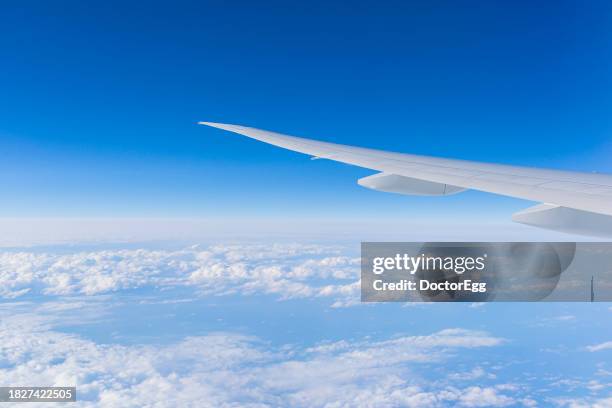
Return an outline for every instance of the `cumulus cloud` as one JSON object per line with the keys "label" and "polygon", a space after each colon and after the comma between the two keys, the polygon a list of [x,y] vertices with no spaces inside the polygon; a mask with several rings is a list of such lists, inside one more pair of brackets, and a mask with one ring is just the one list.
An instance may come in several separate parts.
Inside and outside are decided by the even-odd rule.
{"label": "cumulus cloud", "polygon": [[306,297],[330,297],[335,299],[338,305],[347,305],[355,302],[359,289],[359,259],[345,254],[338,247],[304,244],[249,244],[245,245],[215,245],[204,247],[197,246],[176,250],[121,249],[115,250],[79,251],[71,253],[0,252],[0,296],[6,298],[17,298],[26,294],[59,295],[93,295],[143,287],[164,288],[186,286],[196,288],[198,293],[205,295],[249,294],[272,294],[282,299]]}
{"label": "cumulus cloud", "polygon": [[504,395],[499,394],[497,390],[493,388],[482,388],[478,386],[472,386],[463,391],[460,396],[459,399],[460,404],[467,407],[497,407],[510,405],[515,403],[514,399]]}
{"label": "cumulus cloud", "polygon": [[186,337],[169,344],[99,344],[82,336],[59,331],[55,327],[65,316],[83,308],[81,302],[62,302],[35,306],[24,303],[15,303],[0,310],[0,377],[4,384],[77,385],[79,399],[84,406],[212,406],[216,407],[245,406],[337,406],[408,407],[456,405],[468,407],[485,406],[504,406],[516,401],[503,387],[460,387],[452,382],[423,380],[416,374],[423,365],[443,365],[455,358],[461,350],[502,346],[503,340],[484,332],[461,329],[448,329],[421,336],[405,336],[379,340],[369,339],[321,343],[308,347],[292,345],[273,345],[256,337],[238,333],[222,332]]}

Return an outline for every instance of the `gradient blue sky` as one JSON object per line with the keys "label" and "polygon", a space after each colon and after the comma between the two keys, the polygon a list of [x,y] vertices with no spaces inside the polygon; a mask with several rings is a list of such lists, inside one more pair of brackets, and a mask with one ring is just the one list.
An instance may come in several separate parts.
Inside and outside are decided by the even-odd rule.
{"label": "gradient blue sky", "polygon": [[260,216],[319,217],[376,215],[466,217],[476,213],[505,217],[531,203],[473,192],[442,199],[403,197],[372,192],[355,185],[357,179],[372,172],[326,161],[311,162],[306,157],[194,124],[200,120],[243,124],[313,138],[398,151],[506,163],[592,171],[612,171],[612,108],[610,3],[605,1],[495,2],[486,1],[253,3],[249,2],[130,2],[25,1],[3,3],[0,18],[0,47],[3,53],[0,81],[0,184],[3,190],[0,211],[3,217],[73,216],[168,217]]}

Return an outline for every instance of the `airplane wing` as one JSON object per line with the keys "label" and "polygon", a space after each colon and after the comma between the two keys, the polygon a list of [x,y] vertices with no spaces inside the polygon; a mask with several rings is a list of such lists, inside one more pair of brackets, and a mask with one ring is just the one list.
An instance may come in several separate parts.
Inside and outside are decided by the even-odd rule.
{"label": "airplane wing", "polygon": [[207,122],[198,123],[240,134],[276,146],[313,156],[375,170],[380,173],[360,179],[359,184],[372,189],[403,194],[432,195],[448,195],[471,189],[544,203],[514,214],[513,220],[521,223],[565,232],[599,236],[612,236],[612,175],[574,172],[515,166],[406,154],[325,142],[291,136],[244,126]]}

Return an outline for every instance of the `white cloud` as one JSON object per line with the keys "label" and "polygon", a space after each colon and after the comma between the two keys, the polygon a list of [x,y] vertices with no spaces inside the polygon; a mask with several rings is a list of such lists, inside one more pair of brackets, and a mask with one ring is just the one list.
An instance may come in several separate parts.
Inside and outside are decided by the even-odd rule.
{"label": "white cloud", "polygon": [[486,304],[486,302],[474,302],[469,305],[470,308],[480,308],[485,306]]}
{"label": "white cloud", "polygon": [[472,386],[463,391],[459,399],[460,405],[468,407],[501,407],[516,403],[514,399],[504,395],[499,394],[494,388],[483,388],[476,386]]}
{"label": "white cloud", "polygon": [[26,252],[0,252],[0,296],[6,298],[17,298],[26,294],[61,295],[93,295],[143,287],[166,288],[185,286],[193,287],[202,295],[247,294],[273,294],[282,299],[306,297],[330,297],[343,305],[354,304],[359,292],[359,259],[342,254],[338,247],[303,244],[248,244],[244,245],[215,245],[202,248],[198,246],[177,250],[120,249],[116,250],[82,251],[65,254]]}
{"label": "white cloud", "polygon": [[75,311],[83,309],[82,302],[35,305],[16,302],[0,311],[0,374],[3,384],[76,385],[82,405],[89,406],[248,406],[337,406],[408,407],[458,405],[469,407],[482,406],[505,406],[516,399],[506,394],[508,390],[492,387],[458,387],[452,382],[423,380],[417,373],[424,364],[443,367],[463,350],[500,346],[504,341],[485,332],[460,329],[449,329],[422,336],[406,336],[383,340],[340,341],[320,344],[306,348],[293,345],[272,345],[252,336],[228,332],[186,337],[172,344],[150,345],[99,344],[80,336],[58,331],[53,327]]}
{"label": "white cloud", "polygon": [[537,401],[531,398],[525,398],[520,401],[523,406],[528,408],[537,407],[538,405]]}
{"label": "white cloud", "polygon": [[600,398],[557,398],[552,401],[558,406],[570,408],[612,408],[612,396],[608,397]]}
{"label": "white cloud", "polygon": [[595,352],[605,350],[612,349],[612,341],[608,341],[602,343],[589,346],[586,347],[587,350],[591,352]]}
{"label": "white cloud", "polygon": [[451,373],[448,377],[450,379],[460,381],[471,381],[480,378],[484,377],[489,378],[495,378],[496,376],[495,374],[486,372],[482,367],[478,366],[469,371]]}
{"label": "white cloud", "polygon": [[604,376],[604,377],[608,376],[612,376],[612,371],[606,369],[601,367],[599,367],[596,372],[596,375],[600,376]]}

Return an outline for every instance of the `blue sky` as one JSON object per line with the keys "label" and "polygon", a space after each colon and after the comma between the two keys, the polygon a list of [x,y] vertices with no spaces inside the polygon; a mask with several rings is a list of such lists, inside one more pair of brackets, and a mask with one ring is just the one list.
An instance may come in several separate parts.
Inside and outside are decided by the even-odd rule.
{"label": "blue sky", "polygon": [[458,217],[488,214],[500,219],[530,203],[473,192],[442,199],[403,197],[367,191],[355,183],[370,171],[323,161],[311,162],[305,157],[194,124],[200,120],[243,124],[324,140],[421,154],[589,171],[610,171],[611,142],[610,5],[603,1],[578,2],[388,2],[306,3],[198,2],[100,3],[28,1],[4,5],[0,21],[0,45],[4,53],[0,83],[0,149],[4,152],[0,172],[3,195],[0,205],[2,217],[205,217],[228,216],[345,217],[349,216]]}

